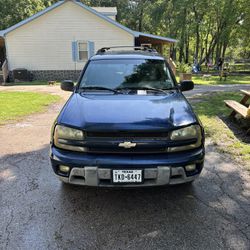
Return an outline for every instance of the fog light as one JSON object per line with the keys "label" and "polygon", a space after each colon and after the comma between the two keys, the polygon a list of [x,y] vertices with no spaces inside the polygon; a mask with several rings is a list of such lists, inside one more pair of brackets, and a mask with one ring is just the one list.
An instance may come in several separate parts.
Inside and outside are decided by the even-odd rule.
{"label": "fog light", "polygon": [[195,170],[196,169],[196,165],[194,164],[189,165],[185,166],[186,171],[190,172]]}
{"label": "fog light", "polygon": [[67,173],[70,171],[70,167],[62,165],[60,165],[59,168],[60,172]]}

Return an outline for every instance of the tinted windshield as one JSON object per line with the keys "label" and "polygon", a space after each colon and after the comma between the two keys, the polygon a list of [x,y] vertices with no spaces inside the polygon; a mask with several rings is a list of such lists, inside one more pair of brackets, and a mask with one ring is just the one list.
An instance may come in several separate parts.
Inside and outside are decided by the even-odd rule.
{"label": "tinted windshield", "polygon": [[119,88],[147,88],[170,89],[174,87],[174,84],[169,71],[166,64],[164,60],[139,60],[125,59],[123,60],[103,60],[91,61],[88,66],[81,80],[80,87],[84,87],[95,86],[105,87],[114,89]]}

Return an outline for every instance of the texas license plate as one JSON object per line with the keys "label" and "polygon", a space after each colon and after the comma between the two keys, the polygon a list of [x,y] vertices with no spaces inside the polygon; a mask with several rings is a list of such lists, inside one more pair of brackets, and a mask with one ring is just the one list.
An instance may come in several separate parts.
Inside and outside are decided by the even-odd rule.
{"label": "texas license plate", "polygon": [[142,183],[143,179],[142,174],[142,170],[113,170],[113,183]]}

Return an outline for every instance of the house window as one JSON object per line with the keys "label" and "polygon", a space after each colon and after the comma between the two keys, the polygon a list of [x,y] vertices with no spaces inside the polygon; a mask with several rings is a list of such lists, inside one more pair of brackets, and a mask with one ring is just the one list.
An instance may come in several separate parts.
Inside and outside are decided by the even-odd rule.
{"label": "house window", "polygon": [[95,54],[95,43],[92,41],[82,41],[78,40],[80,41],[73,41],[72,44],[72,58],[73,62],[86,62],[89,58]]}
{"label": "house window", "polygon": [[78,57],[79,61],[87,61],[88,59],[88,43],[83,41],[79,41],[78,44]]}

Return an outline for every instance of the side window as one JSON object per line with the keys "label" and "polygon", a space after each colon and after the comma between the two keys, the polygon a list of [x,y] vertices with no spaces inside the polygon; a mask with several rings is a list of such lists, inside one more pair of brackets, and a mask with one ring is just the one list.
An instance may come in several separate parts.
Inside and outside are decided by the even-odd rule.
{"label": "side window", "polygon": [[78,44],[78,60],[81,61],[87,61],[88,59],[88,43],[83,41],[79,41]]}
{"label": "side window", "polygon": [[89,58],[95,54],[95,46],[94,42],[90,41],[76,41],[72,42],[72,60],[75,62],[86,62]]}

